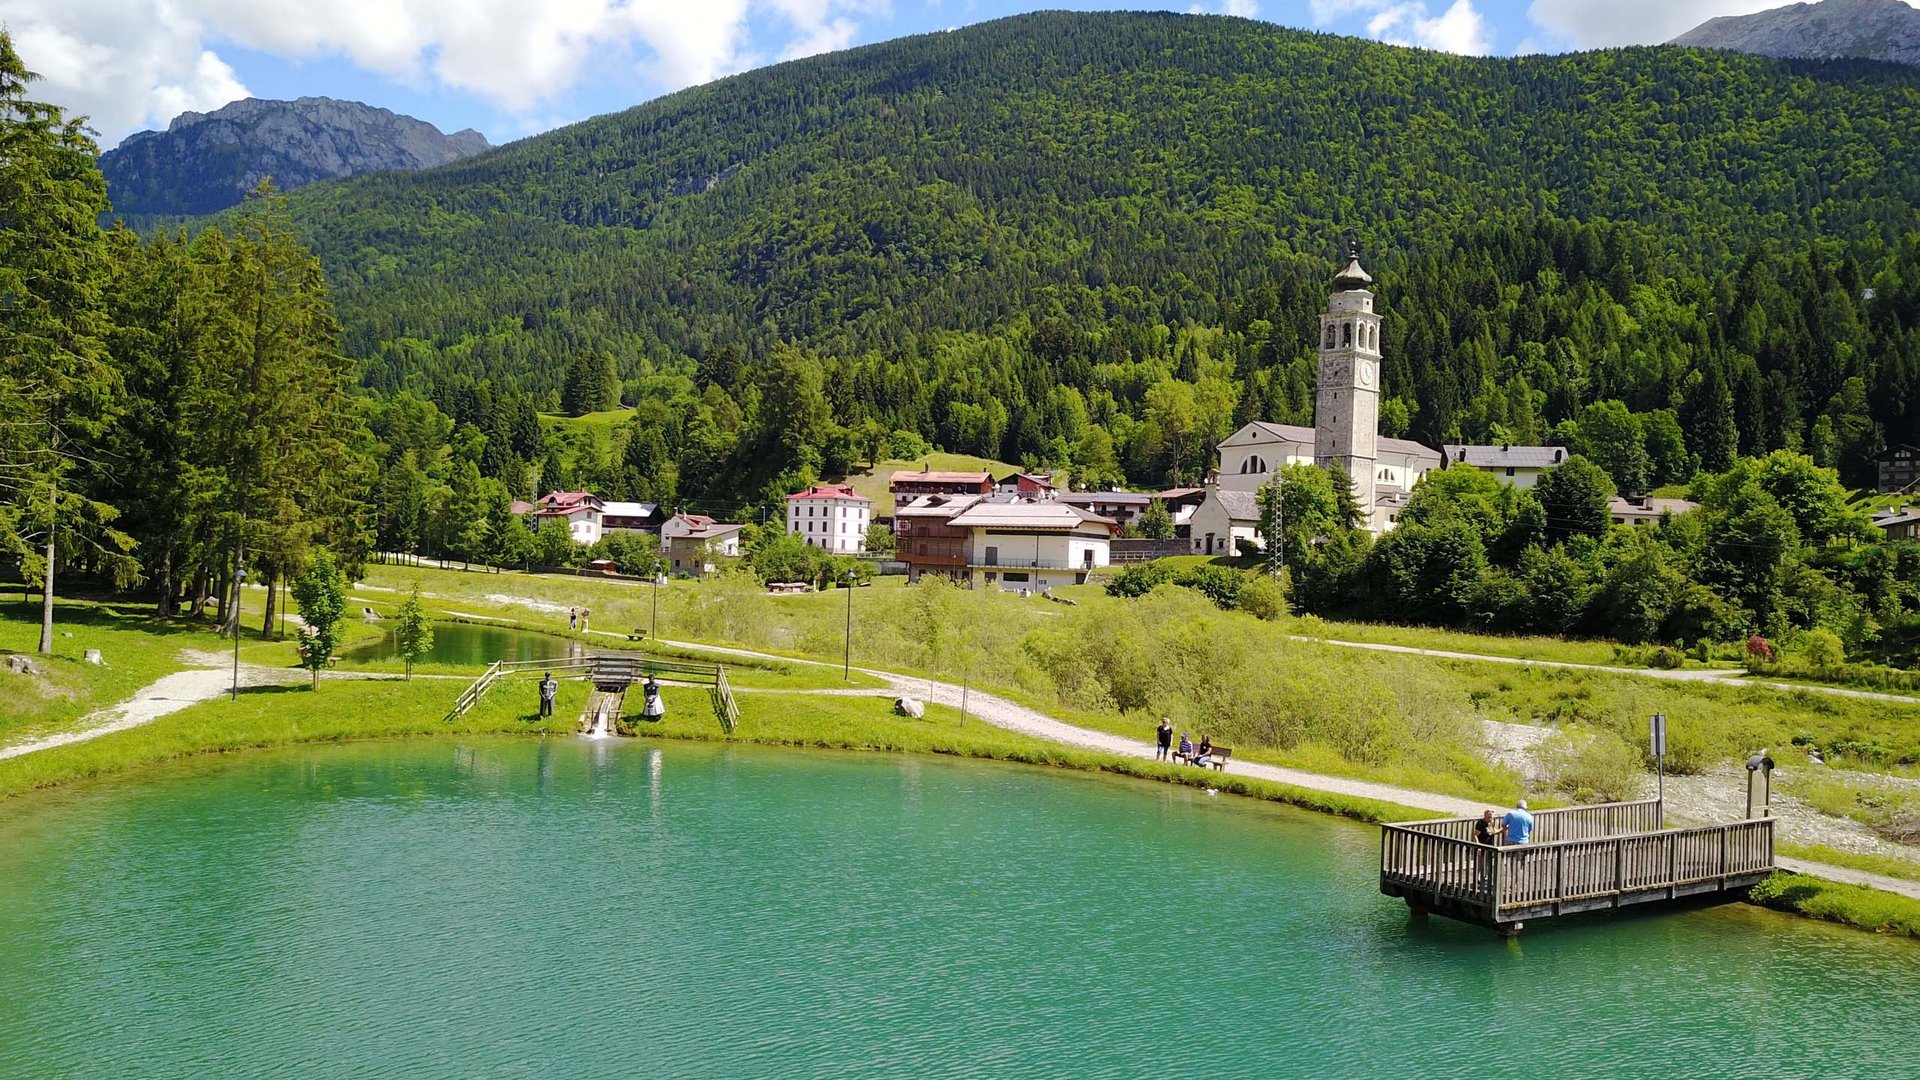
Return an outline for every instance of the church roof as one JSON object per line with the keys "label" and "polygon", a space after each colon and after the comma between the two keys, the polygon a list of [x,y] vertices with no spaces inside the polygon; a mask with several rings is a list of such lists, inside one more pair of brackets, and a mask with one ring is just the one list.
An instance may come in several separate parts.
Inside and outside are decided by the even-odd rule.
{"label": "church roof", "polygon": [[[1311,449],[1316,441],[1315,429],[1308,427],[1259,421],[1253,421],[1222,442],[1221,446],[1253,444],[1274,441],[1296,444]],[[1440,452],[1414,441],[1381,436],[1377,441],[1377,451],[1424,459],[1436,465],[1440,463],[1442,456]]]}

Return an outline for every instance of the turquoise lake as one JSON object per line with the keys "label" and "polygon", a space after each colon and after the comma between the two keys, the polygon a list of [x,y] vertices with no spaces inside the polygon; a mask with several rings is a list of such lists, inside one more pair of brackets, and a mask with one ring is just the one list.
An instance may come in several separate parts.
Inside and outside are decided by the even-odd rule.
{"label": "turquoise lake", "polygon": [[1515,942],[1438,919],[1420,922],[1376,890],[1377,831],[1288,808],[1116,778],[947,759],[562,738],[399,742],[291,749],[195,760],[0,804],[0,1077],[812,1077],[817,1076],[1732,1077],[1920,1075],[1920,946],[1736,905],[1658,910],[1532,926]]}

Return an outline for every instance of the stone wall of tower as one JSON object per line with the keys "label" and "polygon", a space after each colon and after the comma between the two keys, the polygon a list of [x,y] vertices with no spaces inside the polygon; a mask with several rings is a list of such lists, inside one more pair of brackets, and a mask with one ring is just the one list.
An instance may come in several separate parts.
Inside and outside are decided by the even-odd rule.
{"label": "stone wall of tower", "polygon": [[1370,527],[1378,531],[1375,476],[1378,443],[1379,345],[1380,316],[1373,310],[1373,294],[1365,288],[1349,288],[1333,293],[1321,321],[1315,419],[1315,461],[1320,467],[1344,470],[1351,478],[1355,499]]}

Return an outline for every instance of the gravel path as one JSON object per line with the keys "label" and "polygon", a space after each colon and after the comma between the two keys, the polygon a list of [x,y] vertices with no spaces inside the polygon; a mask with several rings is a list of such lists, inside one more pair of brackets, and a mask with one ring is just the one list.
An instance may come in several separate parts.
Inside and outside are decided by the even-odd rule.
{"label": "gravel path", "polygon": [[1501,664],[1579,670],[1682,682],[1705,682],[1731,686],[1761,686],[1784,691],[1799,691],[1863,699],[1920,705],[1920,697],[1828,686],[1753,679],[1733,670],[1721,669],[1678,669],[1635,668],[1499,656],[1295,635],[1293,640],[1352,649]]}

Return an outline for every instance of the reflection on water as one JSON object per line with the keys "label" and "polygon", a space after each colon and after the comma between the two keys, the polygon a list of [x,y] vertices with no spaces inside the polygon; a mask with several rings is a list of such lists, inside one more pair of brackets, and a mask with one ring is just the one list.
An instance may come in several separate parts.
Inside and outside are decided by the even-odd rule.
{"label": "reflection on water", "polygon": [[[448,622],[435,624],[432,648],[417,663],[455,664],[482,667],[496,660],[513,661],[549,660],[584,654],[591,651],[581,642],[557,636],[512,628]],[[390,628],[381,639],[348,651],[347,656],[353,660],[369,661],[393,659],[397,657],[394,633]]]}

